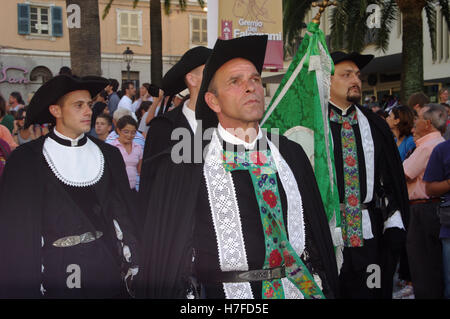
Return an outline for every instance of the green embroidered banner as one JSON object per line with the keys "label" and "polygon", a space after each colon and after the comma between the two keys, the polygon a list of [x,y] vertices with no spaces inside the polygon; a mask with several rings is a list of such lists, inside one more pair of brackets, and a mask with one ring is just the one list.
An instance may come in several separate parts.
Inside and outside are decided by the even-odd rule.
{"label": "green embroidered banner", "polygon": [[330,77],[335,69],[327,48],[324,35],[317,24],[311,22],[307,28],[307,32],[297,52],[269,106],[265,114],[261,126],[270,132],[278,128],[279,133],[300,144],[307,154],[314,168],[316,178],[330,226],[332,236],[335,246],[342,246],[342,239],[340,229],[339,197],[336,182],[331,135],[328,117],[328,106],[330,82]]}

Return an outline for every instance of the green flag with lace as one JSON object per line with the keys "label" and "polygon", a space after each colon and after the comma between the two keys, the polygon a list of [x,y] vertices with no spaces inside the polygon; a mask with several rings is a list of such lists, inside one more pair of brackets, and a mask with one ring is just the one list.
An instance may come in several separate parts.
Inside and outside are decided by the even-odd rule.
{"label": "green flag with lace", "polygon": [[339,197],[336,182],[332,141],[328,116],[328,105],[330,86],[330,77],[335,69],[327,48],[324,35],[317,24],[311,22],[307,28],[307,32],[275,95],[269,105],[261,123],[262,127],[270,131],[282,134],[301,145],[307,154],[313,167],[327,216],[335,248],[343,245],[340,227]]}

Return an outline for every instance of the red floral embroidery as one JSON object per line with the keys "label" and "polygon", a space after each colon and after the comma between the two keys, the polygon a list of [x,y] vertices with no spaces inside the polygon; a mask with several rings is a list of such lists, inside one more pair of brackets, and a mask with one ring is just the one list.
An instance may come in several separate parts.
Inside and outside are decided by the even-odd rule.
{"label": "red floral embroidery", "polygon": [[255,165],[262,166],[267,162],[267,159],[265,155],[259,152],[254,152],[250,154],[250,158],[251,160]]}
{"label": "red floral embroidery", "polygon": [[278,291],[278,289],[281,285],[277,282],[276,281],[273,285],[276,291],[277,289]]}
{"label": "red floral embroidery", "polygon": [[274,293],[273,288],[271,288],[266,292],[263,294],[267,297],[265,298],[272,298]]}
{"label": "red floral embroidery", "polygon": [[350,155],[346,157],[345,161],[348,166],[353,167],[356,163],[356,161],[354,157]]}
{"label": "red floral embroidery", "polygon": [[272,251],[269,258],[269,263],[271,268],[280,266],[282,261],[282,257],[278,249],[276,249]]}
{"label": "red floral embroidery", "polygon": [[272,208],[273,208],[276,206],[277,202],[277,198],[275,194],[270,190],[267,190],[263,192],[263,198],[266,203]]}
{"label": "red floral embroidery", "polygon": [[284,251],[283,254],[286,267],[291,267],[295,262],[295,261],[292,255],[290,255],[288,251]]}
{"label": "red floral embroidery", "polygon": [[343,124],[343,128],[347,130],[351,129],[351,126],[349,122],[344,122]]}
{"label": "red floral embroidery", "polygon": [[253,171],[253,173],[255,176],[259,176],[261,174],[261,170],[262,169],[258,168],[257,169]]}
{"label": "red floral embroidery", "polygon": [[352,247],[360,247],[361,245],[361,239],[356,235],[352,235],[350,238],[350,240]]}
{"label": "red floral embroidery", "polygon": [[265,232],[269,237],[272,233],[272,228],[270,224],[269,226],[265,231]]}
{"label": "red floral embroidery", "polygon": [[349,205],[354,207],[358,205],[359,203],[358,198],[354,195],[350,195],[348,198]]}

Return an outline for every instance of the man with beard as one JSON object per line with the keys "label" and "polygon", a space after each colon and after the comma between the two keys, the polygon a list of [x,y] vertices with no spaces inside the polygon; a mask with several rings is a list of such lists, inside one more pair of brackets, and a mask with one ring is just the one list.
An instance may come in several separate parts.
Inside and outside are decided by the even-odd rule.
{"label": "man with beard", "polygon": [[333,298],[337,289],[337,268],[329,229],[320,195],[309,160],[301,147],[286,138],[266,133],[258,126],[264,112],[264,90],[261,77],[268,36],[249,36],[230,40],[218,40],[205,67],[196,106],[196,116],[199,126],[195,134],[204,133],[210,139],[201,141],[199,149],[194,149],[193,157],[179,163],[170,149],[153,157],[149,165],[151,182],[142,243],[144,258],[141,270],[140,297],[153,298],[186,298],[190,282],[195,288],[189,291],[199,298],[260,299],[298,299]]}
{"label": "man with beard", "polygon": [[[344,243],[343,256],[343,264],[340,270],[341,298],[362,298],[366,299],[379,297],[392,298],[392,282],[399,251],[405,240],[406,217],[408,212],[408,200],[405,180],[398,151],[392,134],[387,124],[376,114],[363,108],[358,104],[361,98],[361,89],[360,70],[371,61],[373,55],[362,55],[355,53],[333,52],[331,56],[335,65],[335,72],[331,78],[329,116],[334,148],[334,156],[338,189],[341,205],[341,230]],[[379,270],[381,266],[381,290],[379,282]]]}
{"label": "man with beard", "polygon": [[117,149],[97,139],[85,135],[91,128],[92,98],[108,84],[106,79],[99,77],[77,77],[58,75],[40,87],[29,104],[25,127],[35,124],[53,123],[56,127],[47,135],[22,145],[12,153],[6,165],[0,185],[0,298],[118,298],[127,296],[127,286],[125,280],[130,280],[137,272],[137,240],[131,215],[134,209],[123,160]]}

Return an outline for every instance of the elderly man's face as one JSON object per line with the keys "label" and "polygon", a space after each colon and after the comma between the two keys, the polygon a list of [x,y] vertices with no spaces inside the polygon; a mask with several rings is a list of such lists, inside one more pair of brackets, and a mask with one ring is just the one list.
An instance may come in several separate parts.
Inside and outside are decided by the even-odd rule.
{"label": "elderly man's face", "polygon": [[432,125],[430,121],[423,118],[423,114],[430,108],[426,107],[423,107],[418,111],[418,115],[415,119],[414,122],[414,126],[412,130],[413,136],[415,142],[422,137],[430,133],[431,127]]}
{"label": "elderly man's face", "polygon": [[358,103],[361,98],[361,88],[360,71],[354,62],[350,61],[344,61],[335,65],[335,73],[331,78],[330,97],[333,102],[339,104]]}
{"label": "elderly man's face", "polygon": [[226,128],[231,128],[246,127],[251,123],[258,122],[262,117],[264,113],[264,89],[262,85],[261,77],[253,63],[245,59],[237,58],[229,61],[220,67],[217,71],[214,77],[214,86],[216,90],[216,94],[207,91],[206,100],[209,106],[217,113],[218,119],[222,126]]}

